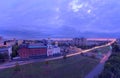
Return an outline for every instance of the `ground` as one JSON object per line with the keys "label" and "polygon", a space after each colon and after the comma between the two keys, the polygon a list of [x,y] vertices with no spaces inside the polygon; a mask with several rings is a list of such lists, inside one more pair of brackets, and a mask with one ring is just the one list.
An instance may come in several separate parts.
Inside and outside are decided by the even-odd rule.
{"label": "ground", "polygon": [[1,71],[0,72],[0,78],[84,78],[86,74],[87,75],[99,62],[99,60],[98,59],[94,59],[92,58],[79,55],[75,55],[77,56],[70,57],[66,59],[62,59],[51,61],[48,62],[48,64],[46,64],[47,62],[41,62],[33,63],[21,66],[20,65],[21,71],[19,72],[15,72],[14,69],[15,69],[14,67],[12,68],[5,69]]}
{"label": "ground", "polygon": [[108,46],[106,47],[104,47],[97,49],[97,51],[102,53],[105,54],[110,50],[110,47]]}

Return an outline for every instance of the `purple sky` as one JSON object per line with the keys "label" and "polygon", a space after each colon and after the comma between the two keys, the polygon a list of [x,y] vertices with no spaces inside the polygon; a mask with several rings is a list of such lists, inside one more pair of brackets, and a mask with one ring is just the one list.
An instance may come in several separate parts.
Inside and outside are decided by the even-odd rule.
{"label": "purple sky", "polygon": [[119,28],[120,22],[120,1],[118,0],[2,0],[0,3],[0,35],[5,37],[12,38],[14,37],[19,38],[33,38],[52,37],[79,37],[77,36],[86,37],[120,37],[120,26]]}

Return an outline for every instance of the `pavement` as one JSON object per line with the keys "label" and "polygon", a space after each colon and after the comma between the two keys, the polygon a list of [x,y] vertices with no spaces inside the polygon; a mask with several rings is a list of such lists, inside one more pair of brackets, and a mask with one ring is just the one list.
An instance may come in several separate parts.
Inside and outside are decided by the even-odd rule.
{"label": "pavement", "polygon": [[108,59],[112,52],[110,51],[105,55],[104,56],[101,60],[99,64],[84,78],[94,78],[100,74],[104,68],[104,65],[105,63]]}

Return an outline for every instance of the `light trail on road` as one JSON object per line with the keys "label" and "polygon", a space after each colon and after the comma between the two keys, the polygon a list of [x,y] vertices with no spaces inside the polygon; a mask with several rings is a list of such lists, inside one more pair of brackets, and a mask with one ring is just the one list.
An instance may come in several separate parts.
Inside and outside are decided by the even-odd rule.
{"label": "light trail on road", "polygon": [[86,53],[96,49],[109,46],[115,42],[116,40],[117,39],[113,39],[110,43],[100,46],[97,46],[91,49],[84,50],[81,52],[76,53],[67,55],[67,57],[69,57],[77,55],[82,53]]}
{"label": "light trail on road", "polygon": [[[105,45],[99,46],[97,46],[91,49],[84,50],[81,52],[76,53],[67,55],[66,57],[70,57],[81,54],[82,53],[86,53],[96,49],[104,47],[109,46],[115,42],[117,40],[115,39],[113,40],[109,43]],[[0,65],[0,69],[2,69],[14,67],[16,62],[12,62],[14,63],[9,64],[11,63]],[[63,57],[64,56],[59,56],[61,57],[49,58],[43,60],[37,61],[40,62],[48,61],[55,60],[62,59]],[[24,61],[23,62],[19,62],[18,61],[19,65],[21,65],[37,62],[35,61]],[[102,62],[102,61],[101,60],[101,62]]]}

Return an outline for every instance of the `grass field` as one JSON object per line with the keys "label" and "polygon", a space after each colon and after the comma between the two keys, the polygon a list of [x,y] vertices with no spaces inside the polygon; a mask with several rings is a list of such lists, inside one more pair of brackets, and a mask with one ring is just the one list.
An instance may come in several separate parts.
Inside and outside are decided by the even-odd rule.
{"label": "grass field", "polygon": [[92,51],[96,53],[97,51],[97,53],[100,52],[104,54],[109,53],[107,52],[111,50],[110,49],[109,46],[105,46],[107,47],[103,47],[98,49],[96,49]]}
{"label": "grass field", "polygon": [[15,73],[14,68],[10,68],[6,69],[0,71],[0,78],[84,78],[85,74],[86,75],[98,64],[99,60],[83,56],[79,55],[76,56],[67,58],[68,59],[63,59],[51,61],[48,62],[48,66],[45,62],[40,62],[28,64],[26,65],[20,66],[21,70],[20,72],[16,72]]}
{"label": "grass field", "polygon": [[110,47],[108,46],[106,47],[105,47],[98,49],[98,51],[106,54],[109,50],[110,52]]}

